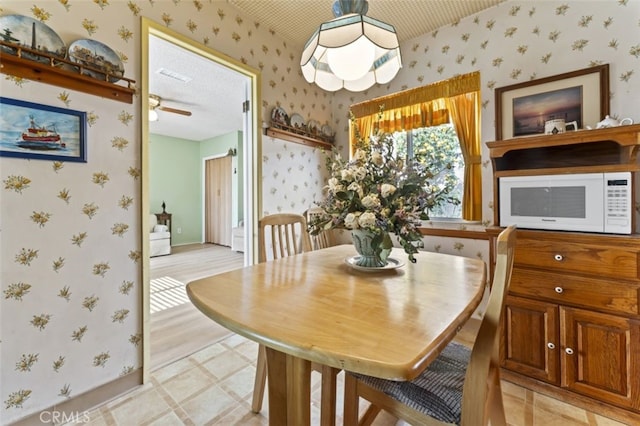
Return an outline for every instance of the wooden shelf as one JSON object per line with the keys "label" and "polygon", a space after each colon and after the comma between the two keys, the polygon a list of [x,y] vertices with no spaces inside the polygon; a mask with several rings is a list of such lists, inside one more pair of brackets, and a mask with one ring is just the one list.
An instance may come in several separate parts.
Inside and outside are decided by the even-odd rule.
{"label": "wooden shelf", "polygon": [[635,124],[601,129],[570,131],[561,134],[533,136],[487,142],[492,158],[498,158],[513,150],[527,150],[533,148],[542,148],[574,145],[578,144],[609,141],[615,142],[617,145],[627,147],[637,147],[640,143],[640,124]]}
{"label": "wooden shelf", "polygon": [[495,172],[498,176],[547,174],[554,173],[583,173],[609,171],[635,171],[639,169],[637,156],[640,149],[640,125],[628,125],[611,128],[579,131],[560,134],[518,138],[487,143]]}
{"label": "wooden shelf", "polygon": [[[3,52],[0,56],[0,72],[5,74],[66,88],[126,103],[133,103],[135,81],[121,76],[119,84],[108,82],[106,76],[104,81],[81,74],[84,69],[90,69],[68,61],[40,53],[38,55],[49,59],[48,63],[34,61],[20,57],[20,53],[28,48],[18,48],[18,55],[14,55]],[[4,42],[0,42],[4,46],[8,45]],[[69,69],[62,69],[64,65]]]}
{"label": "wooden shelf", "polygon": [[640,171],[640,164],[637,159],[640,148],[640,125],[626,125],[617,127],[589,130],[571,131],[560,134],[524,137],[498,141],[487,142],[493,167],[493,186],[494,224],[499,224],[499,178],[510,176],[526,176],[556,174],[594,173],[615,172],[632,172],[634,175]]}
{"label": "wooden shelf", "polygon": [[281,139],[292,142],[313,147],[318,147],[331,150],[334,144],[328,142],[317,139],[306,135],[294,133],[286,130],[271,127],[267,129],[267,135],[271,137]]}

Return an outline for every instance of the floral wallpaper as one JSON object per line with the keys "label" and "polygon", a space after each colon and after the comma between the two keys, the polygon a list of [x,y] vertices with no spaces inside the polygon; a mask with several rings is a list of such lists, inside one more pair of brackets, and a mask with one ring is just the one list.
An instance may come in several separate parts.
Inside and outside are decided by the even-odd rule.
{"label": "floral wallpaper", "polygon": [[[132,105],[1,74],[0,81],[2,96],[88,112],[88,163],[73,163],[0,157],[0,424],[12,423],[141,369],[141,267],[141,176],[140,99],[136,96]],[[494,140],[494,88],[609,62],[611,66],[611,113],[640,121],[637,99],[640,88],[640,0],[567,1],[510,1],[402,44],[404,66],[396,78],[387,85],[359,93],[344,92],[328,93],[304,82],[299,69],[300,46],[294,45],[220,0],[2,0],[0,15],[19,14],[38,19],[56,31],[67,45],[78,39],[89,38],[103,42],[116,51],[125,65],[125,76],[140,82],[140,16],[147,17],[261,71],[262,77],[262,118],[267,122],[274,106],[332,126],[337,132],[337,145],[345,154],[349,104],[479,69],[482,80],[482,141]],[[291,210],[304,211],[320,193],[323,180],[319,170],[324,166],[322,151],[263,136],[263,213]],[[424,248],[488,259],[486,242],[461,239],[427,239]],[[483,224],[491,224],[492,212],[491,166],[486,146],[483,151]]]}
{"label": "floral wallpaper", "polygon": [[[450,78],[456,75],[477,71],[481,72],[482,120],[482,142],[495,140],[495,117],[494,88],[505,86],[603,64],[610,64],[610,112],[620,118],[631,117],[637,124],[640,120],[637,96],[640,90],[640,0],[595,0],[590,1],[507,1],[480,13],[401,44],[403,67],[396,78],[383,87],[375,87],[363,93],[338,92],[333,100],[335,117],[341,118],[340,127],[343,132],[348,124],[346,118],[349,105],[368,99]],[[487,147],[483,144],[482,160],[483,170],[483,223],[488,226],[493,220],[491,164]],[[597,123],[586,123],[594,127]]]}
{"label": "floral wallpaper", "polygon": [[[1,74],[0,83],[1,96],[87,112],[87,163],[57,162],[0,157],[0,233],[1,290],[0,305],[0,424],[7,424],[39,412],[139,370],[142,362],[141,241],[141,192],[140,129],[140,98],[136,96],[132,105]],[[280,38],[276,33],[243,16],[223,1],[161,0],[36,0],[32,2],[9,0],[0,4],[0,15],[19,14],[39,20],[58,33],[67,46],[77,39],[94,39],[111,47],[124,63],[125,77],[140,81],[140,17],[147,17],[261,71],[263,81],[261,115],[267,121],[274,106],[322,123],[331,123],[331,95],[306,83],[298,73],[299,49]],[[281,141],[270,150],[266,141],[265,157],[290,165],[282,168],[278,185],[284,200],[270,201],[272,182],[265,186],[265,210],[296,208],[302,212],[320,190],[320,179],[309,179],[321,160],[320,153]],[[293,162],[305,161],[303,170]],[[296,178],[282,179],[293,172]]]}
{"label": "floral wallpaper", "polygon": [[306,210],[314,205],[313,201],[322,198],[322,187],[324,183],[325,167],[323,150],[319,148],[313,148],[303,145],[265,136],[263,140],[262,152],[263,162],[262,176],[263,194],[263,210],[262,215],[290,212],[301,214]]}

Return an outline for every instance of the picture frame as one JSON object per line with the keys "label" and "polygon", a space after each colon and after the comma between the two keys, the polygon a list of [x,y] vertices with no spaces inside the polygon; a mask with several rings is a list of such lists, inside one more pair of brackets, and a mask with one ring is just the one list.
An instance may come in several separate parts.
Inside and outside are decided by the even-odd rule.
{"label": "picture frame", "polygon": [[87,121],[85,112],[45,105],[0,96],[0,156],[54,161],[79,162],[87,162],[87,149],[86,145]]}
{"label": "picture frame", "polygon": [[548,77],[502,87],[495,89],[495,106],[496,140],[500,140],[544,134],[545,121],[556,119],[564,119],[568,123],[576,120],[578,124],[574,130],[583,129],[588,126],[593,127],[609,113],[609,63]]}

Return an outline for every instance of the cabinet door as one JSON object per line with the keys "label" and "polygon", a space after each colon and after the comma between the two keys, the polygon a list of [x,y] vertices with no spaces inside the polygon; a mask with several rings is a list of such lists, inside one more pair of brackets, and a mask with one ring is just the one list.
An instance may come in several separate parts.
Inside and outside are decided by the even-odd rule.
{"label": "cabinet door", "polygon": [[565,307],[560,307],[561,340],[562,352],[561,358],[562,374],[562,386],[585,395],[623,407],[640,409],[640,362],[637,357],[640,352],[640,321],[607,314]]}
{"label": "cabinet door", "polygon": [[505,307],[505,316],[503,324],[503,345],[501,345],[501,357],[503,366],[516,372],[554,384],[559,384],[559,359],[558,346],[559,340],[558,305],[512,296],[508,296]]}

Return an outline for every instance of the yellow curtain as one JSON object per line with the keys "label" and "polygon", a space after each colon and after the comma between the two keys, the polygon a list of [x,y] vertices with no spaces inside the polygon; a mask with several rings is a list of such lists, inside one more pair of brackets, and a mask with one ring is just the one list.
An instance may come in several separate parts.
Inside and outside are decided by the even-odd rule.
{"label": "yellow curtain", "polygon": [[462,206],[462,218],[468,220],[481,220],[482,189],[481,176],[480,105],[480,91],[476,91],[447,98],[447,103],[460,144],[462,154],[465,162],[464,175],[464,184]]}
{"label": "yellow curtain", "polygon": [[[389,109],[384,104],[382,112],[378,110],[375,114],[359,117],[354,117],[355,124],[362,138],[367,141],[369,137],[377,127],[382,131],[390,133],[398,131],[407,131],[417,128],[441,125],[450,121],[449,114],[446,107],[446,100],[443,98],[423,102],[408,106]],[[356,142],[356,134],[352,126],[350,128],[350,137],[351,153]]]}
{"label": "yellow curtain", "polygon": [[379,110],[380,105],[384,105],[385,110],[393,110],[400,108],[438,99],[445,98],[479,90],[480,86],[480,72],[473,72],[442,81],[433,83],[429,85],[403,91],[355,104],[351,105],[350,109],[354,117],[358,118],[366,116],[377,115]]}
{"label": "yellow curtain", "polygon": [[[376,125],[384,132],[406,131],[422,127],[435,126],[449,122],[450,118],[446,103],[446,98],[480,90],[480,75],[478,71],[417,88],[407,90],[351,105],[350,110],[354,118],[353,124],[357,126],[361,136],[366,141],[373,131]],[[350,144],[352,148],[356,141],[356,132],[350,125]],[[382,107],[382,116],[380,122],[378,118]]]}

